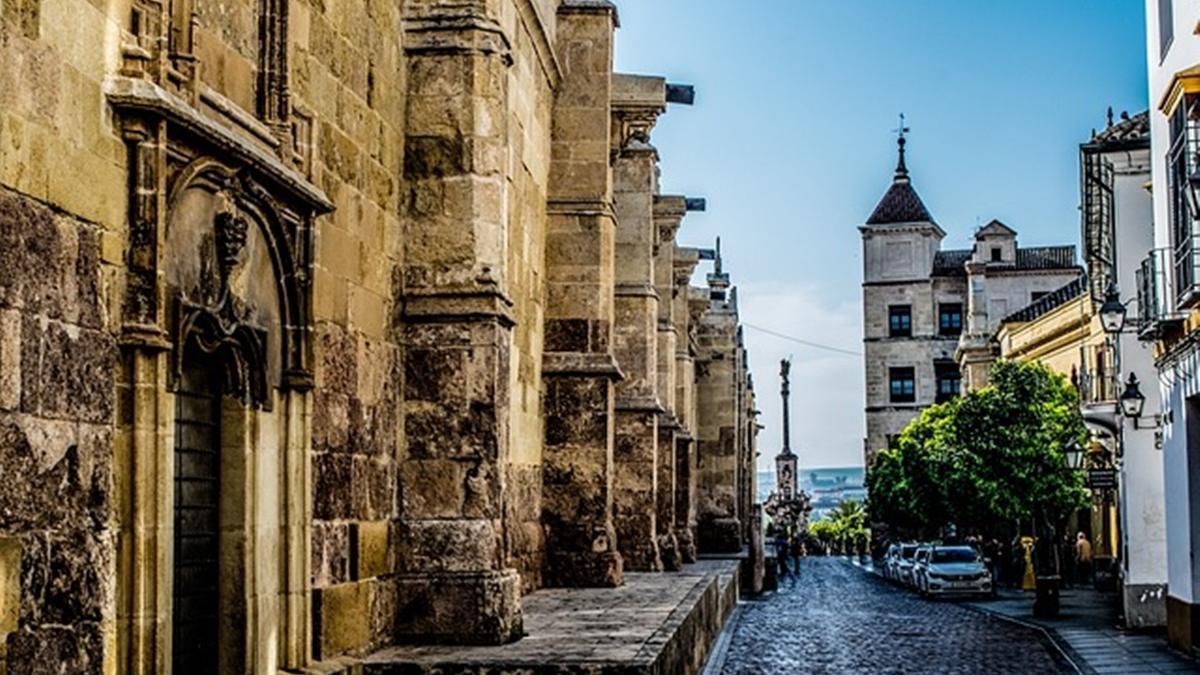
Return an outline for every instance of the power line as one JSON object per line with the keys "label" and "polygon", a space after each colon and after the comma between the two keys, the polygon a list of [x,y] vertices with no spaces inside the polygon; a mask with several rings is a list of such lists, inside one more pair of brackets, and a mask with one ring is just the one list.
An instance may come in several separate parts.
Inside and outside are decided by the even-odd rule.
{"label": "power line", "polygon": [[743,322],[742,325],[755,330],[783,339],[814,348],[847,355],[856,356],[862,356],[861,352],[844,349],[814,342],[795,337]]}

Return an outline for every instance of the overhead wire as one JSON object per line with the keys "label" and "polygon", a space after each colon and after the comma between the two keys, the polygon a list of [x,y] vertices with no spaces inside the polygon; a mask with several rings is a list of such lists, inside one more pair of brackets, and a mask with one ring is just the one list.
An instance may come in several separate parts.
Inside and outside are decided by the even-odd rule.
{"label": "overhead wire", "polygon": [[850,350],[838,347],[823,344],[800,338],[775,331],[748,323],[741,323],[746,327],[766,334],[813,348],[851,356],[862,356],[862,352]]}

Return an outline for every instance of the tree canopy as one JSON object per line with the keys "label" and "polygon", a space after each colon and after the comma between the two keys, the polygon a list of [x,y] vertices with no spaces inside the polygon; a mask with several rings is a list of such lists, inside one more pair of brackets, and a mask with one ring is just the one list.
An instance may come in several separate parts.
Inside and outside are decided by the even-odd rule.
{"label": "tree canopy", "polygon": [[1017,520],[1055,526],[1084,503],[1086,495],[1081,474],[1065,468],[1064,449],[1073,441],[1083,445],[1087,436],[1076,391],[1064,377],[1039,364],[999,360],[992,368],[989,386],[926,409],[904,429],[891,447],[878,452],[867,476],[871,518],[906,536],[936,536],[950,525],[983,533],[994,532]]}
{"label": "tree canopy", "polygon": [[869,537],[870,531],[867,526],[867,512],[862,502],[855,500],[845,500],[823,518],[809,527],[809,534],[819,540],[826,550],[848,552],[864,547]]}

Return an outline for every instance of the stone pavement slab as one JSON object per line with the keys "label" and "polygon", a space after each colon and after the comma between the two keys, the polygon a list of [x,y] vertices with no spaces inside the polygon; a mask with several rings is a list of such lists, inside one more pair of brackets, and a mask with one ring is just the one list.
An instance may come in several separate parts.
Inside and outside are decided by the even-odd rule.
{"label": "stone pavement slab", "polygon": [[1119,673],[1171,673],[1200,672],[1200,664],[1170,649],[1164,637],[1158,633],[1124,631],[1118,628],[1111,596],[1089,589],[1064,589],[1060,594],[1060,615],[1054,618],[1035,618],[1032,612],[1033,594],[1002,588],[995,599],[974,601],[964,604],[981,611],[1006,617],[1045,629],[1075,663],[1081,672],[1107,675]]}
{"label": "stone pavement slab", "polygon": [[626,584],[614,589],[542,589],[522,599],[526,636],[511,644],[496,646],[395,646],[376,653],[363,660],[363,672],[369,675],[410,675],[451,672],[461,675],[518,673],[525,675],[576,673],[636,675],[640,673],[697,673],[737,600],[738,561],[707,560],[685,566],[681,572],[655,573],[626,573]]}

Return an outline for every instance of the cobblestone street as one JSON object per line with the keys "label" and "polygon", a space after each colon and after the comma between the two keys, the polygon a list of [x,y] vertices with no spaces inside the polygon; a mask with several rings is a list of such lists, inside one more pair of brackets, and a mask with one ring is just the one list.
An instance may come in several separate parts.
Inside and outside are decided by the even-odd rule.
{"label": "cobblestone street", "polygon": [[1060,665],[1032,630],[943,601],[928,601],[860,570],[841,558],[806,558],[799,575],[782,578],[779,591],[743,605],[720,671],[726,675],[788,673],[1046,673],[1075,672]]}

